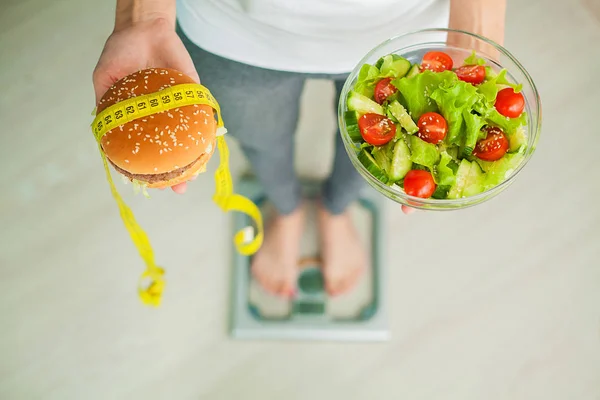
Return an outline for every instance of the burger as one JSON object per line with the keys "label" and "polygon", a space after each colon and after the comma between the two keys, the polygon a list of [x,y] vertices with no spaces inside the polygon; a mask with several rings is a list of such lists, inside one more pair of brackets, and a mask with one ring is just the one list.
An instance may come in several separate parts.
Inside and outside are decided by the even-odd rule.
{"label": "burger", "polygon": [[[108,131],[101,139],[101,147],[108,160],[115,170],[131,181],[148,188],[164,188],[184,182],[204,171],[216,147],[217,122],[215,112],[211,106],[194,104],[163,111],[125,123]],[[150,68],[133,73],[116,82],[103,96],[96,107],[98,113],[115,104],[137,96],[153,93],[176,85],[194,83],[193,79],[176,70],[164,68]]]}

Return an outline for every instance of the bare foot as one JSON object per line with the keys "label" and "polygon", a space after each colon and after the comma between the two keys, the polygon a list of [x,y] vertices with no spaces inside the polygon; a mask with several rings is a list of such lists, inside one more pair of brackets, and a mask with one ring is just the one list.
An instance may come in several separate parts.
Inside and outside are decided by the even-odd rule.
{"label": "bare foot", "polygon": [[271,220],[265,232],[265,238],[261,248],[252,259],[251,271],[254,277],[266,291],[272,294],[291,297],[295,294],[298,270],[298,263],[300,254],[300,245],[304,226],[305,214],[303,207],[300,207],[288,215],[275,215]]}
{"label": "bare foot", "polygon": [[321,240],[321,253],[323,273],[327,292],[333,296],[343,294],[353,288],[364,272],[368,264],[368,256],[356,230],[349,211],[339,215],[333,215],[320,205],[318,211],[319,228]]}

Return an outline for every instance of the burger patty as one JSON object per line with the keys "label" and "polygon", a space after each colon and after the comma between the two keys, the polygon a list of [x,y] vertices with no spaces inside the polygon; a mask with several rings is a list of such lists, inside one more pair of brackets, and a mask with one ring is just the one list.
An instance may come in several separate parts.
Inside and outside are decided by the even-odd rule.
{"label": "burger patty", "polygon": [[155,174],[133,174],[129,172],[124,170],[117,166],[110,160],[109,161],[114,168],[120,173],[130,179],[150,183],[155,183],[163,181],[167,181],[177,177],[181,175],[193,165],[201,158],[205,155],[203,153],[199,158],[194,161],[186,166],[165,173]]}

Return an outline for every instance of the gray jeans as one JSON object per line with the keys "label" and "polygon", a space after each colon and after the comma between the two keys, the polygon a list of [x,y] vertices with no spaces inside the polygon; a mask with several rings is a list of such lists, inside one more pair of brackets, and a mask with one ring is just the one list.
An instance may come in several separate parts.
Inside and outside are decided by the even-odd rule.
{"label": "gray jeans", "polygon": [[[301,186],[294,169],[294,135],[297,126],[299,111],[299,102],[306,78],[334,80],[336,91],[336,106],[346,75],[322,75],[293,73],[259,68],[223,58],[203,50],[190,41],[178,26],[177,31],[192,58],[203,84],[208,87],[219,103],[229,133],[236,138],[265,191],[267,197],[280,213],[289,214],[297,208],[301,200]],[[329,211],[335,214],[343,212],[350,203],[356,200],[363,185],[363,180],[350,162],[338,131],[335,146],[335,157],[331,174],[322,187],[322,202]]]}

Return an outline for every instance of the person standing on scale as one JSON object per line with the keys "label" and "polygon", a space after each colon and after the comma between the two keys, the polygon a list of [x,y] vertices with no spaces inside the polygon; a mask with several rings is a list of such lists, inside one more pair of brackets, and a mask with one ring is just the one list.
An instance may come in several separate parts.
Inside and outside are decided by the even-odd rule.
{"label": "person standing on scale", "polygon": [[[177,69],[207,86],[218,100],[230,134],[237,139],[277,213],[267,226],[264,243],[252,260],[252,273],[264,289],[273,294],[289,297],[294,295],[301,238],[305,219],[300,184],[294,169],[294,135],[298,119],[299,101],[305,80],[310,78],[332,80],[336,89],[336,105],[346,76],[364,55],[381,42],[404,32],[427,28],[449,27],[479,34],[503,44],[506,0],[170,0],[117,0],[114,30],[107,41],[94,72],[93,81],[97,102],[112,84],[126,75],[148,67],[165,67]],[[357,199],[363,180],[351,163],[337,134],[332,172],[324,184],[318,208],[319,230],[326,290],[331,296],[345,293],[353,287],[369,263],[369,258],[350,217],[348,206]],[[185,183],[172,187],[174,192],[182,194],[187,189]],[[471,49],[474,43],[454,43]],[[402,207],[406,214],[412,210]]]}

